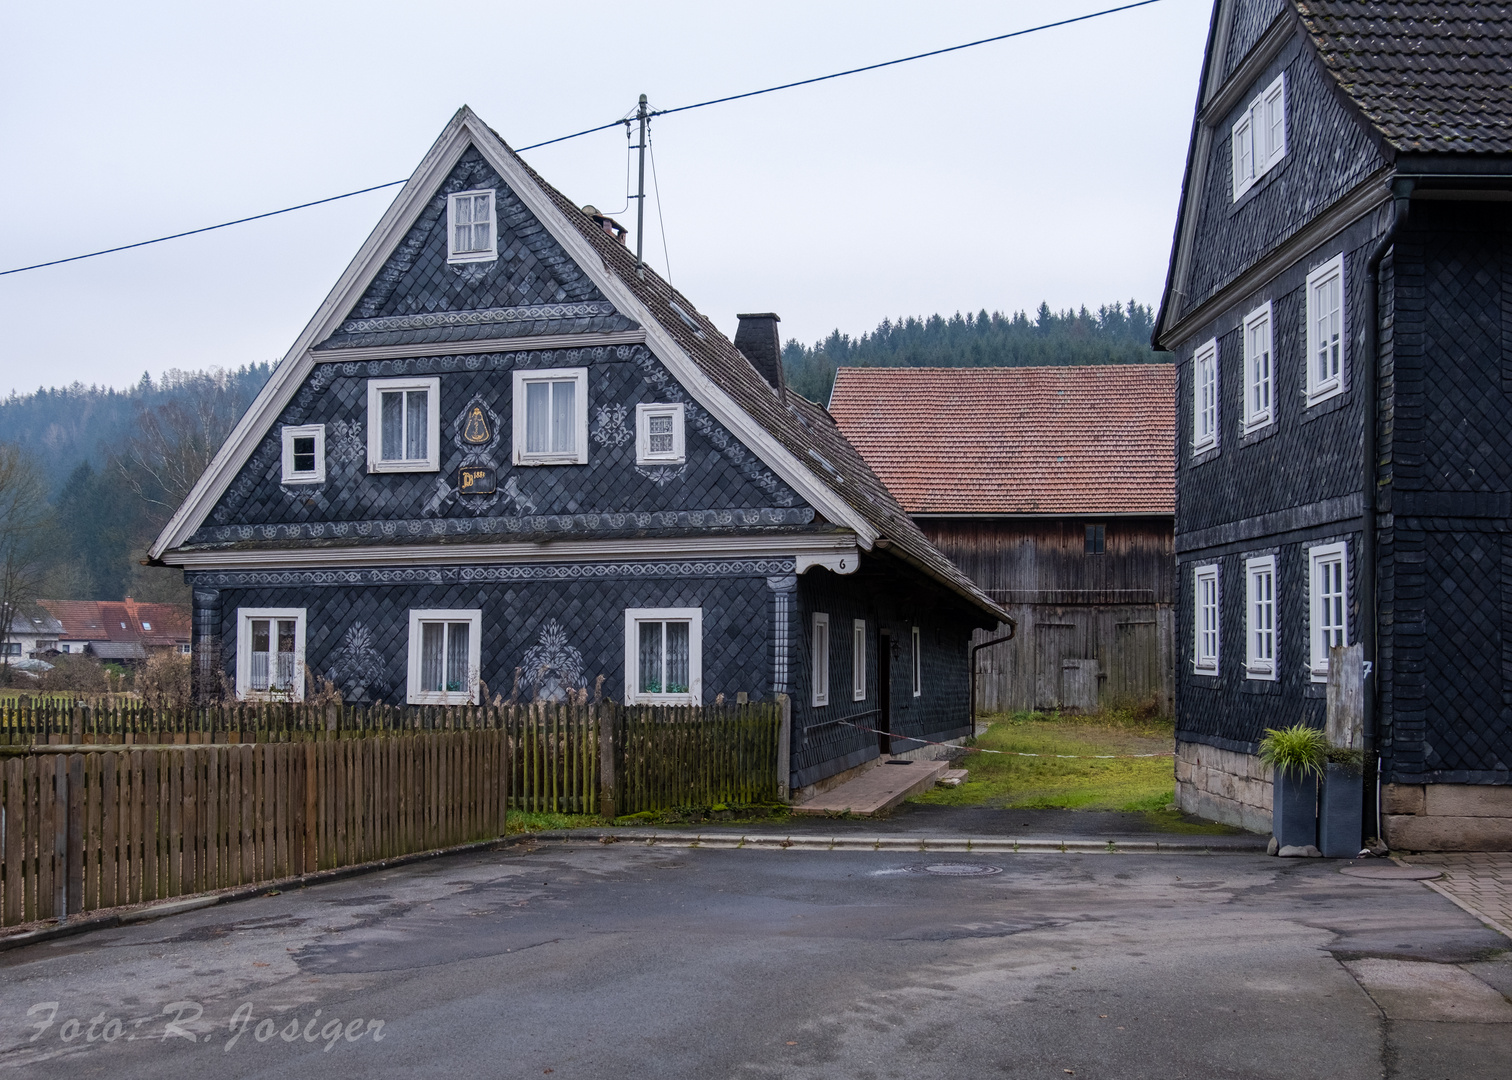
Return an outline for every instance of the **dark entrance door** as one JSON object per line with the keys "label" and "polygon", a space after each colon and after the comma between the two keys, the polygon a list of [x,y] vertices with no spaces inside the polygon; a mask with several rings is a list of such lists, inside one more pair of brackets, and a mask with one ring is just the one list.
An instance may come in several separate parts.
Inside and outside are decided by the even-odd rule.
{"label": "dark entrance door", "polygon": [[890,704],[890,685],[891,637],[890,632],[884,629],[879,632],[877,655],[877,695],[879,712],[874,726],[878,729],[879,750],[882,755],[889,755],[891,751],[890,722],[891,711]]}

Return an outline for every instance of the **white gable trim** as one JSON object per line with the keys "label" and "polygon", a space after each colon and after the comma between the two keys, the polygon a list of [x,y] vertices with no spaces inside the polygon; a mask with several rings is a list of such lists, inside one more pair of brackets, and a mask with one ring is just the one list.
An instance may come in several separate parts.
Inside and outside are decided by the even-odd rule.
{"label": "white gable trim", "polygon": [[[314,367],[310,349],[331,334],[377,274],[468,146],[473,144],[571,258],[619,311],[645,326],[646,344],[688,393],[829,521],[853,530],[862,547],[869,549],[879,533],[869,522],[749,415],[697,366],[638,299],[606,266],[597,252],[521,166],[499,137],[466,106],[459,109],[366,241],[185,500],[147,553],[154,559],[183,544],[201,524]],[[486,343],[479,341],[477,351],[487,351]]]}

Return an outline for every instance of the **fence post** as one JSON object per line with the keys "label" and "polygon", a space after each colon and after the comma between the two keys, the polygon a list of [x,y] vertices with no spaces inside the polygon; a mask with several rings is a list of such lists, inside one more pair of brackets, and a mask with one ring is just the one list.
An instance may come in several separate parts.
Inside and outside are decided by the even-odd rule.
{"label": "fence post", "polygon": [[776,697],[780,712],[780,721],[777,751],[777,801],[785,803],[790,801],[789,781],[790,777],[791,731],[791,697],[784,693],[778,693]]}
{"label": "fence post", "polygon": [[53,849],[52,856],[53,912],[59,923],[66,921],[68,902],[74,898],[67,895],[69,831],[69,784],[67,756],[58,753],[54,756],[53,815]]}
{"label": "fence post", "polygon": [[597,710],[599,751],[600,787],[599,814],[612,820],[616,815],[616,782],[614,745],[616,724],[614,707],[601,705]]}

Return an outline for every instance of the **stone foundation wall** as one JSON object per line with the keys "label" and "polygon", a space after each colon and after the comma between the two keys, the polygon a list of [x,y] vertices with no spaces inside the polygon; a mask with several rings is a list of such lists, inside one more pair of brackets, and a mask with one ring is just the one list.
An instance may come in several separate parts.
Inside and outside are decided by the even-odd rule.
{"label": "stone foundation wall", "polygon": [[1512,786],[1449,784],[1385,784],[1382,791],[1383,838],[1391,848],[1420,851],[1512,851]]}
{"label": "stone foundation wall", "polygon": [[1270,775],[1256,756],[1222,749],[1199,743],[1178,740],[1175,746],[1176,805],[1184,812],[1263,834],[1272,832],[1272,783]]}

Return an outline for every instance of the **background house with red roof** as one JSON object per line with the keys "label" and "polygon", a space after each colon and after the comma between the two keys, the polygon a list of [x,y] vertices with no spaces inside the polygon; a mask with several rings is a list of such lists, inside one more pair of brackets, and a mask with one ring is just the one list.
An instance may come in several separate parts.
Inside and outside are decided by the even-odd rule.
{"label": "background house with red roof", "polygon": [[173,650],[186,654],[190,652],[190,614],[187,606],[138,602],[128,597],[122,601],[41,600],[37,603],[61,625],[56,647],[60,653],[90,653],[102,660],[117,662],[142,661],[156,651]]}
{"label": "background house with red roof", "polygon": [[[841,368],[828,407],[838,426],[934,544],[1019,621],[1013,640],[982,650],[977,661],[978,706],[986,710],[1093,706],[1116,699],[1154,699],[1169,713],[1173,697],[1174,367],[1166,364],[1065,367],[971,368]],[[977,644],[1008,633],[1007,626],[975,634]]]}

